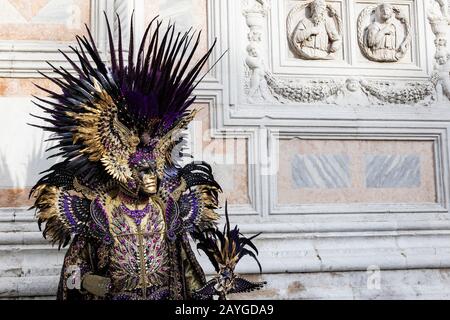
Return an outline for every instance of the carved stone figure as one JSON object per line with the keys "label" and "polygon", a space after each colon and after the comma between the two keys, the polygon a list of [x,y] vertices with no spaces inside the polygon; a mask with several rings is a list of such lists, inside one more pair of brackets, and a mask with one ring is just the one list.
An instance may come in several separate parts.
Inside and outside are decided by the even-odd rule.
{"label": "carved stone figure", "polygon": [[367,45],[372,51],[374,57],[380,60],[390,61],[397,60],[396,56],[397,38],[397,32],[395,24],[392,21],[394,17],[392,5],[386,4],[382,4],[377,9],[377,21],[375,21],[368,27],[367,38]]}
{"label": "carved stone figure", "polygon": [[265,77],[265,72],[264,63],[262,57],[260,56],[258,47],[254,43],[250,43],[247,47],[247,52],[248,54],[245,61],[251,72],[249,82],[249,90],[248,94],[249,98],[249,103],[254,102],[254,98],[258,96],[264,100],[273,100],[273,98],[268,91],[266,84]]}
{"label": "carved stone figure", "polygon": [[435,62],[434,69],[437,76],[437,96],[440,101],[444,100],[444,94],[450,100],[450,53],[447,49],[443,48],[437,51],[435,57]]}
{"label": "carved stone figure", "polygon": [[449,14],[448,12],[449,4],[448,0],[436,0],[438,3],[439,4],[442,16],[446,18],[447,19],[449,19]]}
{"label": "carved stone figure", "polygon": [[448,35],[448,26],[450,22],[448,10],[448,0],[436,0],[429,9],[428,14],[428,18],[432,31],[435,36],[434,42],[436,51],[434,57],[434,70],[432,78],[436,86],[437,100],[442,101],[447,100],[443,97],[450,99],[450,52],[448,49],[447,33]]}
{"label": "carved stone figure", "polygon": [[363,92],[360,82],[365,81],[355,77],[350,77],[345,80],[345,84],[341,91],[338,94],[335,101],[336,104],[346,106],[363,106],[372,105],[375,103],[372,98],[372,97]]}
{"label": "carved stone figure", "polygon": [[[404,57],[408,49],[410,39],[409,24],[406,18],[401,13],[399,9],[386,3],[375,6],[370,6],[362,11],[358,19],[358,41],[364,55],[370,60],[380,62],[395,62]],[[374,13],[374,20],[364,29],[363,22],[367,16],[369,16]],[[405,36],[401,39],[400,27],[396,22],[397,19],[405,28]]]}
{"label": "carved stone figure", "polygon": [[428,11],[427,16],[431,26],[432,31],[435,35],[444,34],[448,33],[448,26],[450,23],[450,18],[448,10],[449,4],[448,0],[435,0],[429,8]]}
{"label": "carved stone figure", "polygon": [[287,23],[288,37],[291,47],[301,58],[309,60],[328,59],[333,59],[332,53],[336,52],[341,48],[342,40],[340,32],[340,20],[333,8],[327,6],[324,0],[315,0],[309,4],[310,12],[310,16],[303,19],[298,22],[294,29],[290,30],[292,27],[295,14],[306,8],[305,4],[294,7],[289,13]]}

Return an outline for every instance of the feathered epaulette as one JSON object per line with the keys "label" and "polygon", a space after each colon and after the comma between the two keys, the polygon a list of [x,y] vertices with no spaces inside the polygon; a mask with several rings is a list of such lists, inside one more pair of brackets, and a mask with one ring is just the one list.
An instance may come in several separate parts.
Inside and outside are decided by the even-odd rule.
{"label": "feathered epaulette", "polygon": [[265,282],[251,282],[235,274],[234,271],[237,264],[244,256],[249,255],[257,262],[260,272],[262,271],[261,266],[256,256],[258,251],[252,240],[260,234],[260,233],[248,238],[241,234],[237,226],[231,229],[228,215],[227,202],[225,203],[225,212],[226,222],[222,233],[218,228],[212,228],[205,230],[194,232],[194,237],[197,241],[197,249],[202,250],[207,256],[217,272],[217,276],[210,280],[201,288],[195,292],[196,298],[205,299],[209,298],[213,295],[219,295],[222,299],[226,299],[227,294],[234,293],[247,292],[258,290],[264,286]]}
{"label": "feathered epaulette", "polygon": [[36,208],[38,213],[37,215],[39,228],[45,223],[45,227],[43,231],[44,238],[51,240],[53,244],[58,243],[59,248],[66,246],[70,241],[72,234],[81,234],[85,232],[90,220],[90,209],[91,201],[83,197],[72,195],[58,187],[44,184],[40,184],[32,193],[35,198],[35,202],[32,208]]}
{"label": "feathered epaulette", "polygon": [[215,222],[220,218],[216,211],[218,208],[218,194],[223,191],[220,186],[215,180],[213,175],[211,166],[205,162],[193,162],[183,167],[180,171],[180,175],[186,186],[189,191],[181,196],[179,201],[181,209],[183,222],[185,230],[192,231],[196,229],[207,229],[215,226]]}

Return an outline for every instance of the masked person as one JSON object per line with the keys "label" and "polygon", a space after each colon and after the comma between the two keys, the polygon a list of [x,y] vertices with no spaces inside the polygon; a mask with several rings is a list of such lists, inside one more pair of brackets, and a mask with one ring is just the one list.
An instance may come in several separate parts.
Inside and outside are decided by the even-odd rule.
{"label": "masked person", "polygon": [[[190,32],[176,34],[172,24],[162,33],[162,23],[154,19],[147,28],[135,56],[132,25],[128,50],[128,57],[124,58],[120,22],[118,44],[115,45],[108,20],[110,66],[103,62],[88,29],[88,37],[77,37],[79,48],[72,48],[79,61],[75,62],[66,55],[76,74],[70,73],[63,68],[52,67],[60,78],[47,77],[59,86],[62,94],[41,88],[49,94],[49,99],[42,99],[37,103],[50,117],[42,118],[49,125],[39,127],[54,133],[49,140],[56,140],[57,155],[64,159],[52,166],[32,189],[39,225],[45,223],[43,234],[61,247],[70,244],[64,260],[57,295],[57,299],[111,299],[115,300],[166,299],[193,299],[196,292],[207,284],[204,273],[194,255],[189,243],[189,237],[206,239],[208,230],[216,230],[219,185],[213,178],[211,167],[205,163],[192,163],[182,167],[173,160],[180,133],[194,117],[196,110],[189,110],[195,99],[191,94],[199,82],[198,77],[212,51],[212,47],[195,63],[191,60],[198,47],[200,36]],[[210,298],[213,292],[207,293],[204,288],[197,297]],[[251,283],[246,283],[246,289],[251,288]]]}

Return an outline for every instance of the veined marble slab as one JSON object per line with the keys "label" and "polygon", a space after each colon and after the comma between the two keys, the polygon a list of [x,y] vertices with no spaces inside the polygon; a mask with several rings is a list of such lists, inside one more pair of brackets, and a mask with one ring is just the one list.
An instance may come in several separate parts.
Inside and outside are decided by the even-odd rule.
{"label": "veined marble slab", "polygon": [[366,185],[367,188],[413,188],[420,187],[421,183],[421,177],[420,168],[421,170],[420,156],[415,154],[410,154],[408,155],[369,155],[365,157]]}
{"label": "veined marble slab", "polygon": [[324,188],[328,189],[341,188],[348,188],[351,184],[349,157],[345,154],[323,154],[319,155],[295,155],[292,161],[292,177],[295,188]]}

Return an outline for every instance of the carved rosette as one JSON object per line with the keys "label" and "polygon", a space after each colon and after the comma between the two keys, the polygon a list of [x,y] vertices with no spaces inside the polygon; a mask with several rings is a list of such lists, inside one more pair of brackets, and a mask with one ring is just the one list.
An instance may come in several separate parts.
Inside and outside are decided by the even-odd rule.
{"label": "carved rosette", "polygon": [[367,26],[367,21],[374,15],[381,4],[375,4],[367,7],[359,14],[357,21],[357,34],[359,47],[363,55],[369,60],[377,62],[397,62],[405,56],[408,50],[411,40],[411,27],[407,18],[403,15],[398,7],[392,5],[392,8],[395,19],[399,21],[404,28],[404,36],[402,41],[395,49],[395,54],[390,57],[383,56],[381,57],[375,54],[368,44],[368,38],[367,40],[369,24]]}

